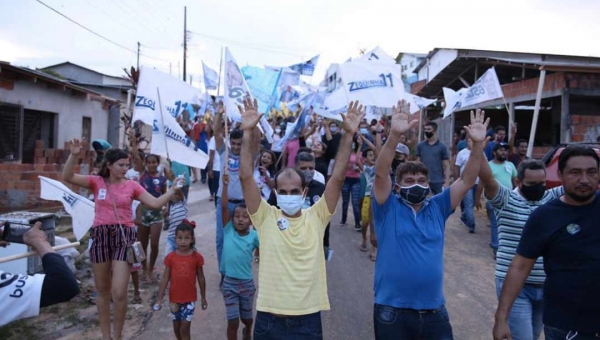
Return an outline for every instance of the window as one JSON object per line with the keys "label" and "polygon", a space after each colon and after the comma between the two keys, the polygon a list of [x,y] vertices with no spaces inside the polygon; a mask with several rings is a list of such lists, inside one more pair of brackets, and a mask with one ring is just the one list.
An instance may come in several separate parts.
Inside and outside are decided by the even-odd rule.
{"label": "window", "polygon": [[82,124],[82,139],[89,143],[91,142],[91,133],[92,119],[89,117],[83,117]]}

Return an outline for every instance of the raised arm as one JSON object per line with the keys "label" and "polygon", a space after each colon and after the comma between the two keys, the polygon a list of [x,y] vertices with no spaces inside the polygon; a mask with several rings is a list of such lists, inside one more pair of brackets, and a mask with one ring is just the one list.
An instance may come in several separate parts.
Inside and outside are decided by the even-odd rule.
{"label": "raised arm", "polygon": [[514,154],[515,142],[515,138],[517,130],[517,128],[516,123],[512,122],[514,123],[509,123],[510,125],[510,130],[511,134],[508,144],[509,142],[509,156]]}
{"label": "raised arm", "polygon": [[409,130],[418,123],[418,120],[413,120],[409,122],[410,104],[401,99],[397,105],[392,108],[392,114],[391,125],[388,138],[382,148],[376,162],[376,174],[374,182],[374,193],[376,202],[381,205],[387,200],[392,190],[391,186],[392,184],[389,172],[395,153],[396,146],[398,145],[401,135]]}
{"label": "raised arm", "polygon": [[222,224],[224,228],[230,221],[230,216],[228,198],[228,193],[229,175],[226,171],[222,176],[222,186],[221,205],[220,209],[222,210]]}
{"label": "raised arm", "polygon": [[330,180],[327,183],[324,194],[325,199],[330,213],[334,213],[340,196],[343,183],[345,178],[345,174],[348,164],[352,146],[353,136],[356,132],[360,123],[364,117],[363,106],[357,102],[350,102],[346,115],[342,115],[343,120],[342,125],[344,132],[341,139],[335,161],[335,163]]}
{"label": "raised arm", "polygon": [[487,159],[487,157],[482,157],[480,167],[479,173],[479,177],[480,181],[478,187],[478,191],[484,190],[484,194],[486,198],[490,200],[494,198],[497,194],[500,188],[499,184],[493,175]]}
{"label": "raised arm", "polygon": [[485,117],[485,112],[478,109],[476,113],[471,112],[471,125],[463,127],[467,132],[468,137],[472,140],[473,143],[470,156],[461,175],[460,179],[454,182],[450,187],[451,205],[451,209],[454,210],[460,203],[469,190],[473,187],[477,178],[480,168],[483,155],[483,147],[486,136],[487,126],[489,123],[489,118],[484,121]]}
{"label": "raised arm", "polygon": [[257,212],[262,200],[261,194],[253,175],[254,167],[254,152],[253,154],[254,130],[263,114],[258,114],[258,104],[255,98],[254,103],[249,99],[243,99],[244,108],[238,106],[240,112],[242,117],[242,122],[241,127],[243,131],[243,139],[240,160],[240,168],[239,177],[242,185],[242,189],[248,212],[252,215]]}
{"label": "raised arm", "polygon": [[219,101],[216,111],[213,129],[215,141],[215,146],[216,152],[221,152],[224,143],[222,123],[223,121],[223,115],[225,111],[222,101]]}
{"label": "raised arm", "polygon": [[144,170],[144,160],[140,157],[139,152],[137,138],[135,134],[134,128],[130,128],[128,137],[129,139],[131,150],[131,155],[133,160],[134,170],[139,172],[141,174]]}
{"label": "raised arm", "polygon": [[78,139],[73,139],[70,143],[70,154],[67,160],[63,169],[62,175],[62,179],[66,182],[86,188],[89,188],[87,176],[76,174],[74,172],[74,167],[75,157],[79,155],[81,152],[82,145]]}
{"label": "raised arm", "polygon": [[174,194],[178,188],[176,184],[182,182],[186,181],[182,178],[179,178],[174,181],[172,186],[164,194],[157,198],[145,191],[137,198],[141,203],[153,209],[160,209],[167,204],[170,199]]}

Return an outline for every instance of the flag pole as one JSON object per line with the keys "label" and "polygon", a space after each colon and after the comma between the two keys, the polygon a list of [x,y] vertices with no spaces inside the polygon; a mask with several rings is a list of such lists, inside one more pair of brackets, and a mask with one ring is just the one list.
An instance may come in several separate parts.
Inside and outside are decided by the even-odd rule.
{"label": "flag pole", "polygon": [[229,129],[228,124],[228,118],[226,114],[223,115],[224,121],[224,140],[225,146],[224,157],[225,165],[223,168],[223,172],[224,174],[228,174],[229,144],[229,139],[228,141],[229,136],[228,129]]}
{"label": "flag pole", "polygon": [[532,156],[535,134],[536,134],[537,124],[538,121],[542,95],[543,91],[544,81],[545,83],[546,70],[542,68],[540,74],[535,104],[531,130],[529,138],[527,153],[527,157],[531,158]]}
{"label": "flag pole", "polygon": [[[0,259],[0,263],[3,263],[20,259],[28,257],[37,255],[37,251],[28,251],[30,252],[19,254],[13,255],[1,258]],[[53,251],[57,251],[65,249],[72,248],[76,247],[80,245],[80,242],[75,242],[67,244],[52,247]]]}
{"label": "flag pole", "polygon": [[220,94],[220,89],[221,75],[222,71],[223,53],[223,47],[221,47],[220,59],[219,72],[218,81],[217,92],[217,96],[221,95]]}
{"label": "flag pole", "polygon": [[158,86],[157,88],[157,92],[159,104],[160,115],[162,128],[165,135],[165,140],[164,138],[165,146],[165,150],[167,155],[167,159],[169,159],[170,160],[167,143],[166,128],[164,124],[163,109],[160,93]]}

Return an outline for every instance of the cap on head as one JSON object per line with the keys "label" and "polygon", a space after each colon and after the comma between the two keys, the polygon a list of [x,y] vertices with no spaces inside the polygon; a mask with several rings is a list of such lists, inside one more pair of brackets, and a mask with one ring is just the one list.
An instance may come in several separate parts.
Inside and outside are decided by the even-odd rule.
{"label": "cap on head", "polygon": [[400,142],[397,146],[395,151],[402,154],[409,155],[410,153],[410,152],[407,146],[401,143]]}
{"label": "cap on head", "polygon": [[493,150],[494,152],[502,148],[506,149],[510,148],[509,147],[508,143],[495,143],[493,147]]}

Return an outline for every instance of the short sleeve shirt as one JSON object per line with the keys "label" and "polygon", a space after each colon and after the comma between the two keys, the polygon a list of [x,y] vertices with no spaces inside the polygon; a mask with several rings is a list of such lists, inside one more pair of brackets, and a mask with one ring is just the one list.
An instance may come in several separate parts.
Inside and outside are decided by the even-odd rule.
{"label": "short sleeve shirt", "polygon": [[418,309],[436,309],[445,304],[443,292],[443,276],[444,272],[443,259],[445,222],[452,213],[450,195],[450,190],[446,189],[439,194],[427,199],[421,209],[416,214],[413,208],[395,195],[391,193],[382,206],[376,200],[372,200],[372,205],[375,229],[378,241],[378,253],[375,268],[375,303],[399,308]]}
{"label": "short sleeve shirt", "polygon": [[561,329],[593,334],[600,332],[600,261],[600,229],[597,224],[600,219],[600,191],[592,203],[582,206],[571,206],[558,199],[553,200],[535,210],[530,216],[525,226],[517,251],[519,255],[531,259],[544,256],[544,268],[547,276],[544,288],[544,304],[543,321],[545,325]]}
{"label": "short sleeve shirt", "polygon": [[260,246],[257,232],[250,229],[247,235],[241,236],[235,229],[231,220],[224,228],[224,236],[222,258],[220,266],[220,271],[229,277],[242,280],[253,279],[252,264],[253,251]]}
{"label": "short sleeve shirt", "polygon": [[506,161],[500,164],[496,164],[494,161],[490,161],[489,164],[494,177],[501,185],[509,189],[513,189],[512,179],[517,177],[517,171],[513,163]]}
{"label": "short sleeve shirt", "polygon": [[[460,169],[459,176],[463,174],[462,173],[470,156],[471,152],[471,150],[467,148],[465,148],[458,152],[458,153],[455,160],[455,165],[459,167]],[[477,177],[475,184],[479,184],[479,177]]]}
{"label": "short sleeve shirt", "polygon": [[[129,180],[116,184],[112,184],[109,190],[105,181],[101,176],[87,176],[88,180],[88,186],[95,196],[95,214],[93,226],[108,225],[113,225],[120,224],[133,227],[134,225],[132,209],[132,202],[139,197],[142,193],[147,192],[139,183]],[[113,199],[118,213],[118,217],[114,214]],[[110,195],[111,191],[114,197]]]}
{"label": "short sleeve shirt", "polygon": [[254,227],[257,229],[260,241],[261,263],[259,267],[259,288],[256,310],[263,312],[285,315],[304,315],[330,309],[327,291],[327,286],[323,240],[325,230],[332,216],[325,200],[322,196],[314,205],[307,209],[303,209],[300,217],[294,218],[284,216],[280,209],[262,200],[257,212],[250,216]]}
{"label": "short sleeve shirt", "polygon": [[449,159],[449,153],[448,148],[445,144],[438,140],[431,146],[428,141],[420,142],[417,147],[416,156],[420,158],[421,162],[428,168],[430,175],[430,183],[445,183],[445,177],[443,161]]}
{"label": "short sleeve shirt", "polygon": [[2,313],[0,313],[0,327],[19,319],[31,317],[39,315],[42,288],[45,275],[39,274],[31,276],[24,274],[11,274],[6,272],[0,271],[0,301],[2,301]]}
{"label": "short sleeve shirt", "polygon": [[157,198],[161,196],[166,186],[167,180],[164,176],[160,175],[154,176],[150,175],[148,172],[144,172],[141,176],[139,181],[141,186],[149,193],[153,196]]}
{"label": "short sleeve shirt", "polygon": [[218,152],[216,150],[216,145],[215,138],[211,136],[208,147],[209,151],[215,151],[214,154],[213,159],[212,170],[215,171],[221,171],[220,156]]}
{"label": "short sleeve shirt", "polygon": [[[228,159],[225,158],[225,146],[220,150],[221,170],[222,175],[226,166],[229,174],[228,197],[231,200],[244,200],[242,189],[241,182],[239,178],[240,162],[240,156],[232,153],[230,147],[228,154]],[[220,183],[217,195],[219,197],[221,197],[223,187],[222,183],[223,175],[220,178]]]}
{"label": "short sleeve shirt", "polygon": [[201,254],[195,251],[194,251],[189,255],[179,255],[176,251],[168,254],[164,261],[165,266],[170,268],[170,277],[169,300],[176,303],[185,303],[197,301],[197,290],[196,285],[198,269],[204,265],[204,260]]}

